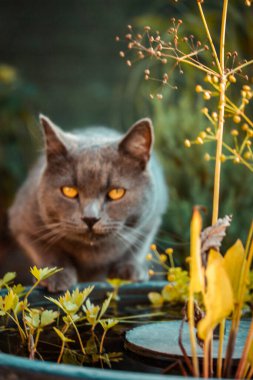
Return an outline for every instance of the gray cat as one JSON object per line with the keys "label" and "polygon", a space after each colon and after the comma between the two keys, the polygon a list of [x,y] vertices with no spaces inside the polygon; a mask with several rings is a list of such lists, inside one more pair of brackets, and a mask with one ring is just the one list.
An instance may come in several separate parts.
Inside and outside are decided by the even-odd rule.
{"label": "gray cat", "polygon": [[64,267],[63,271],[48,279],[45,284],[50,291],[65,290],[79,281],[92,281],[115,277],[136,281],[145,279],[147,275],[145,257],[153,240],[161,221],[161,217],[167,205],[167,192],[161,169],[151,153],[154,138],[152,124],[149,119],[141,119],[123,136],[117,132],[106,128],[93,128],[66,133],[56,126],[47,117],[40,115],[40,121],[44,132],[45,150],[18,193],[9,213],[10,228],[14,236],[30,258],[38,267],[51,266]]}

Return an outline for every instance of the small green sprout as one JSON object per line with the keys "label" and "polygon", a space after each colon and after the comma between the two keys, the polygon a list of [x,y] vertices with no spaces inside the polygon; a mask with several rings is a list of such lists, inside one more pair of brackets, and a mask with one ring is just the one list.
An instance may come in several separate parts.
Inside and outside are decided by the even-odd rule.
{"label": "small green sprout", "polygon": [[115,319],[105,319],[107,320],[102,320],[99,322],[103,329],[103,334],[100,343],[99,353],[102,354],[103,352],[103,348],[105,337],[108,331],[112,328],[119,323],[119,320]]}
{"label": "small green sprout", "polygon": [[85,304],[82,308],[85,313],[87,321],[91,324],[92,328],[92,333],[99,322],[100,324],[101,319],[107,310],[111,301],[113,294],[114,293],[110,293],[103,303],[101,307],[97,305],[92,304],[89,299],[87,300]]}
{"label": "small green sprout", "polygon": [[60,352],[59,356],[57,360],[57,363],[60,363],[62,359],[62,355],[63,356],[66,343],[70,343],[75,342],[74,340],[70,339],[63,334],[63,332],[58,329],[59,328],[54,327],[54,330],[60,339],[61,339],[62,343]]}

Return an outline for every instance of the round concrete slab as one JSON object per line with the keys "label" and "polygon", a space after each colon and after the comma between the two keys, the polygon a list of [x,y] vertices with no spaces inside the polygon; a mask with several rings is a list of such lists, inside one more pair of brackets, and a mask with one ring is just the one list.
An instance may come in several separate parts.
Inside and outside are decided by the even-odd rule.
{"label": "round concrete slab", "polygon": [[[149,324],[134,328],[126,333],[125,347],[131,351],[142,356],[165,360],[172,357],[177,358],[182,358],[182,353],[178,343],[179,330],[181,321],[170,321],[166,322],[162,322]],[[233,357],[235,360],[240,358],[247,335],[249,327],[250,321],[244,320],[241,323],[237,338],[236,345]],[[191,353],[188,324],[186,322],[183,329],[182,342],[187,353],[191,358]],[[227,320],[226,331],[224,342],[223,357],[225,357],[226,348],[228,340],[228,336],[230,329],[231,322]],[[214,340],[213,349],[213,357],[217,359],[218,344],[218,340]],[[203,357],[203,350],[198,346],[197,352],[199,357]]]}

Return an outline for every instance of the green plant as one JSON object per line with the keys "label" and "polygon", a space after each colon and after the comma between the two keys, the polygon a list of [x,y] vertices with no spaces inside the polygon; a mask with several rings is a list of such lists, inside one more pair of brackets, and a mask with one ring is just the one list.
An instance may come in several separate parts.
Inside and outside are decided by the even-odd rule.
{"label": "green plant", "polygon": [[[20,336],[23,347],[27,347],[30,359],[37,357],[43,359],[38,349],[41,335],[49,326],[53,325],[53,330],[60,339],[61,343],[58,359],[58,363],[70,356],[82,364],[85,361],[90,362],[103,361],[109,365],[111,361],[118,361],[121,357],[121,353],[108,353],[104,351],[104,344],[106,333],[120,321],[118,319],[108,318],[104,318],[114,293],[110,293],[101,306],[92,304],[88,298],[94,288],[93,286],[89,286],[81,291],[77,288],[71,292],[67,291],[57,299],[50,297],[44,297],[53,305],[58,307],[59,311],[41,308],[35,308],[30,305],[29,300],[31,295],[41,282],[60,271],[62,269],[56,268],[45,268],[39,269],[35,266],[29,270],[35,279],[34,285],[27,289],[20,284],[14,286],[13,281],[17,273],[11,272],[7,273],[0,281],[0,288],[6,288],[6,294],[0,296],[0,315],[2,323],[2,327],[7,327],[10,319],[16,326]],[[80,355],[77,350],[69,349],[69,344],[75,343],[72,334],[72,329],[74,329],[81,351]],[[81,335],[82,329],[86,326],[91,327],[91,340],[85,341]],[[101,325],[103,332],[100,342],[94,332],[97,325]]]}
{"label": "green plant", "polygon": [[[214,327],[220,323],[220,344],[217,365],[217,376],[230,376],[233,351],[240,321],[242,308],[246,295],[246,291],[253,252],[253,226],[250,231],[245,250],[241,243],[235,244],[226,254],[224,258],[218,252],[225,228],[230,224],[229,218],[219,219],[221,172],[222,164],[228,160],[232,160],[236,164],[242,164],[253,173],[253,153],[252,149],[253,123],[247,113],[247,107],[253,96],[252,88],[247,84],[240,85],[240,99],[233,99],[234,91],[229,93],[229,89],[235,85],[239,76],[248,81],[248,76],[242,71],[248,66],[253,64],[253,60],[239,62],[237,52],[225,52],[225,39],[229,0],[223,0],[222,5],[219,50],[215,45],[203,8],[204,0],[197,0],[196,3],[207,42],[203,44],[200,40],[196,40],[193,35],[181,37],[180,31],[183,21],[174,18],[166,36],[161,36],[160,31],[152,32],[150,26],[145,26],[142,33],[135,33],[131,25],[128,26],[128,32],[125,37],[128,42],[128,50],[135,52],[135,58],[126,60],[127,65],[131,67],[135,59],[142,60],[147,57],[157,61],[168,68],[168,61],[174,62],[162,76],[161,83],[166,86],[171,86],[171,74],[177,67],[182,74],[182,65],[186,64],[205,74],[204,81],[209,85],[195,85],[196,92],[202,95],[204,101],[211,102],[211,112],[206,106],[202,111],[210,124],[206,129],[201,131],[193,141],[185,139],[185,146],[189,148],[193,144],[201,145],[211,142],[215,142],[215,154],[212,158],[209,153],[204,156],[207,161],[213,159],[215,164],[213,187],[212,225],[206,232],[202,232],[202,219],[198,208],[194,208],[191,226],[189,291],[187,297],[187,314],[192,352],[192,363],[189,368],[194,376],[200,376],[199,363],[196,351],[195,324],[195,295],[200,295],[203,300],[205,313],[197,325],[198,336],[203,340],[204,350],[203,377],[209,377],[213,370],[212,359],[212,343]],[[251,377],[253,372],[251,359],[253,328],[250,328],[244,351],[236,374],[237,378]],[[224,336],[224,320],[232,313],[232,323],[224,366],[222,362],[222,352]],[[151,300],[160,305],[164,299],[158,294],[151,294]],[[152,77],[150,68],[145,68],[144,73],[145,80],[156,79]],[[163,100],[163,93],[150,94],[151,100],[155,97],[159,100]],[[224,128],[230,129],[231,138],[225,141]],[[229,118],[236,127],[230,128],[227,121]],[[121,51],[120,56],[125,59],[125,52]],[[251,1],[245,1],[246,6],[251,6]],[[207,241],[203,243],[204,236]],[[203,249],[206,243],[207,249]]]}

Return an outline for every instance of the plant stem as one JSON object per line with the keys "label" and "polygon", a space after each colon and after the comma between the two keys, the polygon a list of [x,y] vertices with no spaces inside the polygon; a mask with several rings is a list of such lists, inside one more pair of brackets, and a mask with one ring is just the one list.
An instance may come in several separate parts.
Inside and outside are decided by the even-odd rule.
{"label": "plant stem", "polygon": [[18,319],[16,315],[17,314],[13,314],[16,316],[14,318],[10,313],[6,313],[10,319],[12,319],[13,322],[17,325],[20,335],[22,342],[23,343],[24,343],[26,339],[26,335],[23,330],[19,323]]}
{"label": "plant stem", "polygon": [[204,342],[204,354],[203,371],[203,376],[204,378],[208,378],[209,376],[209,368],[210,350],[210,346],[212,334],[211,335],[209,334],[206,338]]}
{"label": "plant stem", "polygon": [[194,321],[194,295],[190,285],[189,295],[188,306],[188,320],[190,336],[191,348],[193,364],[193,376],[198,377],[199,377],[199,365],[197,353],[196,344],[195,330]]}
{"label": "plant stem", "polygon": [[244,347],[243,351],[239,364],[236,374],[235,378],[238,379],[239,379],[243,378],[243,374],[245,370],[245,366],[247,365],[247,359],[249,351],[252,345],[253,335],[253,321],[252,319],[251,323],[247,337]]}
{"label": "plant stem", "polygon": [[[201,18],[209,41],[216,63],[218,69],[221,76],[223,74],[224,70],[222,70],[222,66],[220,62],[219,61],[215,47],[208,27],[202,7],[201,2],[197,0],[197,4],[199,8]],[[226,2],[226,1],[227,0],[223,1]]]}
{"label": "plant stem", "polygon": [[223,352],[223,344],[224,340],[225,326],[226,321],[224,318],[223,320],[220,324],[219,335],[219,345],[218,350],[217,367],[217,377],[220,378],[222,377],[222,360],[223,360],[222,356]]}
{"label": "plant stem", "polygon": [[82,340],[76,325],[74,321],[71,316],[70,314],[69,317],[71,321],[77,335],[81,349],[82,352],[85,356],[86,354],[86,352],[83,345]]}
{"label": "plant stem", "polygon": [[103,353],[103,349],[104,341],[107,331],[107,329],[104,329],[104,330],[100,343],[99,353],[102,354]]}
{"label": "plant stem", "polygon": [[[221,168],[221,161],[223,138],[224,122],[224,118],[226,99],[225,97],[226,93],[226,87],[227,79],[225,73],[225,42],[226,20],[227,16],[228,0],[224,0],[223,5],[222,20],[221,24],[220,47],[220,62],[219,69],[220,73],[219,96],[219,113],[218,122],[217,139],[216,152],[215,165],[214,186],[213,205],[212,224],[216,223],[218,219],[219,211],[220,184]],[[200,3],[199,5],[200,9],[202,9]]]}
{"label": "plant stem", "polygon": [[217,140],[215,160],[215,166],[214,183],[213,206],[212,223],[213,225],[217,222],[219,213],[219,208],[220,186],[221,164],[222,147],[223,139],[224,120],[225,98],[226,78],[223,74],[220,79],[220,88],[219,111],[219,117],[217,134],[216,138]]}
{"label": "plant stem", "polygon": [[63,340],[62,343],[60,353],[58,358],[57,361],[58,364],[61,362],[65,347],[65,343]]}

